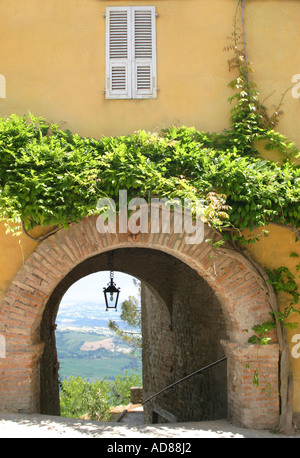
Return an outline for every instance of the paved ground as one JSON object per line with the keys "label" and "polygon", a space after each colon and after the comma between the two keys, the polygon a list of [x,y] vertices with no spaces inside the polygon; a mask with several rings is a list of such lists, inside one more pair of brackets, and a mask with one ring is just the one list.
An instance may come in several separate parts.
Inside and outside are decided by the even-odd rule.
{"label": "paved ground", "polygon": [[[249,430],[233,426],[228,421],[202,422],[150,425],[133,424],[107,423],[96,422],[84,420],[38,415],[8,414],[0,414],[0,438],[111,438],[115,439],[122,438],[126,439],[137,438],[215,438],[286,438],[286,436],[265,431]],[[300,432],[289,437],[300,438]]]}

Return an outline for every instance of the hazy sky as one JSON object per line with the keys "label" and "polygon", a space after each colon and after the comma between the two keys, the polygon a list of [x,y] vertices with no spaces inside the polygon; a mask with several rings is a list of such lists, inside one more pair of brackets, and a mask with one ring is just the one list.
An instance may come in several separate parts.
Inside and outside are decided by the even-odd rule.
{"label": "hazy sky", "polygon": [[[103,288],[107,286],[110,281],[110,271],[105,272],[101,271],[87,276],[74,283],[65,294],[62,300],[61,304],[73,302],[79,303],[84,301],[95,302],[99,303],[99,297],[104,304],[104,299]],[[119,299],[119,303],[123,302],[129,295],[138,296],[137,288],[134,285],[132,276],[119,272],[114,272],[114,281],[117,287],[121,288]]]}

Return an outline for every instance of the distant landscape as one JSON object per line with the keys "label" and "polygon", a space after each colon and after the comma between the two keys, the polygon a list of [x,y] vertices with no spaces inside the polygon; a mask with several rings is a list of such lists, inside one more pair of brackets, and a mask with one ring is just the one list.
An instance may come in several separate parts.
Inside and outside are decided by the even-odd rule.
{"label": "distant landscape", "polygon": [[93,381],[105,378],[112,380],[119,375],[124,375],[127,370],[129,374],[133,372],[141,374],[142,370],[141,355],[133,357],[130,346],[108,329],[108,324],[109,320],[114,320],[122,329],[126,329],[124,324],[120,318],[120,311],[110,311],[106,312],[104,304],[100,304],[92,302],[81,302],[79,303],[69,302],[67,303],[61,303],[56,322],[57,326],[56,335],[58,358],[60,364],[59,375],[61,380],[74,376],[84,377],[88,381]]}

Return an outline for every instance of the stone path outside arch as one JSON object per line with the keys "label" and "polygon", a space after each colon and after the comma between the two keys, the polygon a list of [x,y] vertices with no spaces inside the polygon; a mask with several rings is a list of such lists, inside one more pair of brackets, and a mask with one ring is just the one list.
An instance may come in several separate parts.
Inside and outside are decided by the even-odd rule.
{"label": "stone path outside arch", "polygon": [[[140,439],[142,444],[143,439],[151,439],[164,441],[165,438],[184,439],[192,439],[196,440],[201,438],[218,439],[230,438],[237,439],[258,439],[263,438],[267,439],[300,438],[300,433],[296,432],[288,436],[267,430],[263,431],[254,428],[246,429],[232,424],[226,420],[209,421],[201,422],[151,425],[119,425],[115,423],[104,423],[74,418],[64,418],[45,415],[5,414],[0,414],[0,438],[88,438],[111,439],[110,443],[119,439]],[[198,449],[200,444],[196,444]]]}
{"label": "stone path outside arch", "polygon": [[[199,422],[151,425],[127,425],[112,423],[104,423],[86,420],[33,414],[0,414],[0,438],[91,438],[110,439],[110,444],[119,439],[137,439],[133,443],[138,443],[140,438],[142,446],[145,438],[164,442],[165,438],[170,439],[192,439],[198,450],[199,444],[194,442],[201,438],[267,438],[271,439],[292,438],[300,438],[300,433],[296,432],[288,436],[283,434],[265,430],[259,430],[254,428],[248,429],[236,426],[225,420]],[[103,447],[103,452],[108,451]]]}
{"label": "stone path outside arch", "polygon": [[[88,258],[107,251],[119,248],[148,248],[163,251],[185,262],[207,281],[219,299],[225,317],[229,341],[223,342],[228,361],[228,404],[229,418],[246,427],[275,427],[278,421],[279,410],[278,387],[278,366],[279,350],[277,344],[258,348],[247,343],[249,335],[245,330],[267,319],[270,308],[265,292],[250,269],[240,261],[224,255],[216,256],[210,244],[203,242],[197,245],[185,245],[186,234],[149,233],[145,234],[99,234],[96,228],[96,216],[91,216],[71,225],[68,230],[61,230],[41,243],[27,260],[15,277],[5,295],[0,310],[0,333],[5,339],[7,357],[0,359],[0,411],[12,412],[39,413],[39,392],[40,388],[39,363],[43,350],[43,344],[40,340],[40,326],[47,301],[55,288],[74,267]],[[272,393],[263,392],[252,385],[252,380],[255,364],[260,366],[267,374],[272,387]],[[205,226],[205,240],[213,237],[212,230]]]}

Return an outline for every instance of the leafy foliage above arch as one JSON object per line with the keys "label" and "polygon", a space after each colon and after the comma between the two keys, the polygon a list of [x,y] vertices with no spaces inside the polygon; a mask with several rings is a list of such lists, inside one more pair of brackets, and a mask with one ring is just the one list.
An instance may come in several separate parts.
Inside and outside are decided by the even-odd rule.
{"label": "leafy foliage above arch", "polygon": [[96,211],[97,200],[105,195],[117,199],[119,190],[127,189],[129,198],[137,196],[148,197],[153,194],[170,198],[205,198],[207,208],[212,202],[212,193],[226,197],[228,220],[223,211],[220,218],[211,218],[211,222],[219,227],[231,225],[238,229],[252,228],[275,222],[292,225],[298,228],[300,219],[299,193],[300,185],[300,168],[288,158],[280,164],[260,158],[255,150],[251,150],[251,154],[246,154],[240,143],[233,141],[233,131],[227,131],[219,135],[200,132],[194,128],[172,127],[159,134],[140,131],[128,136],[93,139],[62,131],[55,125],[48,125],[43,119],[30,116],[20,117],[13,115],[0,121],[0,151],[1,157],[0,180],[0,218],[17,222],[21,218],[27,231],[38,225],[66,225]]}

